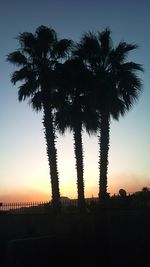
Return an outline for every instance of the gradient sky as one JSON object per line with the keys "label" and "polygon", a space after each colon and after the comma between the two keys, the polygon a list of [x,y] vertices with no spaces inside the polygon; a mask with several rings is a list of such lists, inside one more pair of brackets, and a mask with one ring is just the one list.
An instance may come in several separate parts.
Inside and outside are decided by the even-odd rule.
{"label": "gradient sky", "polygon": [[[27,103],[19,103],[17,99],[17,86],[13,86],[10,81],[11,74],[16,68],[5,61],[7,54],[17,49],[18,45],[16,38],[18,34],[25,31],[34,32],[37,27],[41,25],[50,26],[54,28],[61,38],[71,38],[75,41],[78,41],[84,31],[103,31],[107,26],[111,28],[114,45],[123,40],[130,43],[136,43],[140,46],[135,52],[131,53],[130,60],[143,64],[145,72],[139,75],[143,82],[143,91],[138,102],[128,114],[118,122],[112,121],[111,130],[109,161],[108,186],[109,193],[117,193],[120,188],[124,188],[127,192],[131,192],[139,190],[145,186],[150,187],[150,73],[150,4],[149,0],[128,0],[124,1],[118,0],[107,0],[103,1],[99,0],[38,0],[28,0],[24,1],[18,0],[0,0],[0,32],[1,36],[0,47],[0,149],[0,201],[18,201],[41,200],[49,200],[51,196],[51,190],[48,166],[41,113],[35,113]],[[73,150],[73,139],[72,134],[68,132],[64,137],[58,135],[57,143],[58,153],[58,163],[61,195],[71,197],[76,197],[76,181],[75,162]],[[83,138],[85,157],[85,189],[86,197],[98,196],[98,141],[96,136],[89,138],[85,132]]]}

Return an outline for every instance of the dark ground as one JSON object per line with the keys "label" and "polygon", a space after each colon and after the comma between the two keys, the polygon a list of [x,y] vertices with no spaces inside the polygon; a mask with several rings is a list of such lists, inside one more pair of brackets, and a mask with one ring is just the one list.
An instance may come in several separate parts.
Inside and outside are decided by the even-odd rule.
{"label": "dark ground", "polygon": [[106,266],[111,267],[150,266],[149,247],[150,249],[150,208],[140,209],[119,209],[105,209],[95,210],[85,214],[71,213],[64,213],[59,215],[41,214],[12,215],[6,214],[0,214],[0,267],[34,267],[61,266],[84,267]]}

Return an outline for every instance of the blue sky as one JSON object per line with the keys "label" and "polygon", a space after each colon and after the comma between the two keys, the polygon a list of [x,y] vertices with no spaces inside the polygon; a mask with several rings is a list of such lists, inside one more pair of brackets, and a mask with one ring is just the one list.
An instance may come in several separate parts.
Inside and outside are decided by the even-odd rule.
{"label": "blue sky", "polygon": [[[42,114],[33,112],[30,106],[26,103],[18,103],[17,96],[17,86],[13,86],[10,81],[11,74],[16,68],[5,61],[6,55],[19,47],[16,38],[19,33],[25,31],[34,32],[37,27],[41,25],[54,27],[60,38],[71,38],[75,41],[79,40],[83,32],[90,31],[101,31],[108,27],[112,29],[112,37],[114,45],[123,40],[130,43],[137,43],[140,47],[130,55],[129,60],[134,60],[135,62],[143,64],[145,72],[140,74],[143,84],[143,91],[138,102],[128,114],[118,122],[112,121],[111,131],[109,161],[108,188],[111,193],[118,192],[119,188],[124,188],[129,192],[140,189],[144,186],[150,186],[150,166],[149,162],[150,144],[149,140],[150,136],[150,62],[149,58],[150,44],[150,21],[149,17],[150,11],[150,4],[148,0],[127,1],[100,1],[78,0],[74,1],[70,0],[48,0],[39,1],[29,0],[24,1],[12,0],[0,0],[0,31],[1,35],[0,54],[0,120],[1,126],[0,137],[0,201],[12,201],[34,199],[49,199],[51,195],[50,181],[42,121]],[[76,197],[76,176],[73,149],[72,133],[67,133],[64,137],[58,136],[57,142],[58,154],[58,162],[61,194],[71,197]],[[90,138],[84,133],[83,138],[84,142],[85,162],[85,184],[86,196],[98,195],[98,140],[96,136]]]}

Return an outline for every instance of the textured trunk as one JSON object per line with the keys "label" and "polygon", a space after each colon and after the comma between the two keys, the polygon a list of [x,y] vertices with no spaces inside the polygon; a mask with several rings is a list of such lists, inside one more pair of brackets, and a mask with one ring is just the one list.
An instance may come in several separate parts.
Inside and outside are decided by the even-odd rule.
{"label": "textured trunk", "polygon": [[110,125],[110,117],[108,113],[102,113],[101,116],[100,135],[100,143],[99,141],[100,147],[100,156],[99,167],[100,171],[99,182],[99,198],[101,199],[105,199],[108,197],[107,188],[107,179],[108,165],[108,161],[109,143]]}
{"label": "textured trunk", "polygon": [[59,182],[57,166],[57,153],[55,145],[55,138],[56,138],[54,129],[53,124],[53,120],[51,107],[45,104],[44,107],[44,112],[43,123],[45,130],[45,136],[47,148],[47,153],[50,170],[51,183],[52,193],[52,206],[57,210],[59,210],[61,205],[60,201]]}
{"label": "textured trunk", "polygon": [[78,201],[78,205],[80,209],[84,208],[85,204],[84,192],[84,188],[83,167],[83,155],[82,138],[82,130],[81,125],[77,125],[75,129],[74,130],[73,137],[74,135],[74,147],[76,163],[77,177],[77,187]]}

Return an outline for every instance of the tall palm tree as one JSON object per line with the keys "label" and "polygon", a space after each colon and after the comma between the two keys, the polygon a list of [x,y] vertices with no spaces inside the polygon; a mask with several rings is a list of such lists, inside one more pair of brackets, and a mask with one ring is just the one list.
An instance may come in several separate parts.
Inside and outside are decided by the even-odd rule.
{"label": "tall palm tree", "polygon": [[82,134],[84,127],[88,133],[91,134],[96,132],[98,125],[98,115],[94,109],[90,105],[90,101],[88,97],[88,89],[89,71],[85,69],[84,65],[81,60],[72,59],[65,62],[62,67],[63,79],[61,83],[60,91],[58,91],[58,102],[56,116],[56,124],[58,129],[60,133],[64,134],[65,130],[68,129],[73,132],[74,144],[74,150],[76,162],[77,178],[77,188],[78,202],[78,206],[80,210],[84,209],[85,205],[84,186],[84,172],[83,151]]}
{"label": "tall palm tree", "polygon": [[106,29],[105,31],[95,34],[91,32],[84,34],[74,53],[76,56],[81,58],[87,68],[93,76],[91,95],[91,100],[93,96],[93,101],[95,108],[99,113],[100,118],[99,131],[100,135],[99,139],[100,149],[100,155],[99,168],[100,172],[99,177],[99,197],[104,199],[108,197],[107,188],[108,157],[110,133],[110,125],[111,117],[118,120],[120,116],[125,114],[125,112],[129,111],[138,98],[142,88],[141,82],[136,73],[143,70],[141,65],[131,61],[129,62],[126,61],[129,52],[137,48],[137,44],[129,44],[122,41],[114,48],[110,35],[111,33],[109,29]]}
{"label": "tall palm tree", "polygon": [[37,111],[43,110],[43,123],[45,131],[45,136],[47,149],[47,153],[50,170],[51,183],[52,193],[52,203],[54,208],[59,209],[60,207],[60,201],[59,182],[57,166],[57,153],[55,145],[56,138],[54,125],[53,102],[53,94],[57,87],[58,80],[57,69],[57,65],[59,61],[63,58],[67,57],[72,44],[71,40],[64,39],[58,40],[56,32],[51,28],[44,26],[39,26],[36,30],[34,34],[27,32],[21,33],[18,37],[20,48],[7,56],[7,60],[20,68],[14,72],[11,79],[12,83],[15,84],[20,81],[23,84],[19,86],[18,97],[19,101],[23,101],[28,98],[31,105]]}

